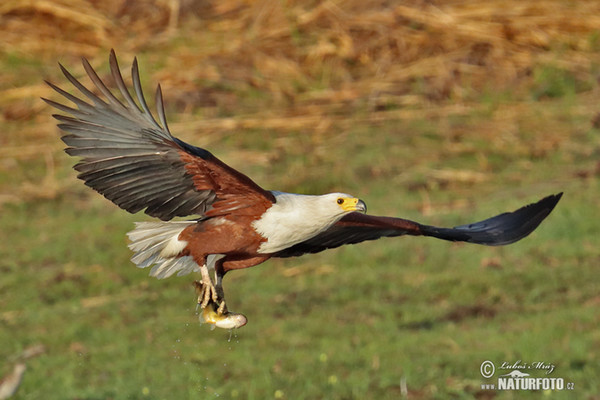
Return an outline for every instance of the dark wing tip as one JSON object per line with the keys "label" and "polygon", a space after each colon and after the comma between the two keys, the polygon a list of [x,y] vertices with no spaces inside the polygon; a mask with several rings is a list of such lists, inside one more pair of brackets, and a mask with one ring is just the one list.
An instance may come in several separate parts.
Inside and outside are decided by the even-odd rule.
{"label": "dark wing tip", "polygon": [[548,196],[535,203],[523,207],[513,212],[505,213],[496,216],[485,220],[452,228],[441,228],[430,226],[422,226],[422,231],[424,235],[452,241],[460,241],[493,246],[506,245],[517,241],[527,236],[537,228],[540,224],[552,211],[564,193],[557,194]]}
{"label": "dark wing tip", "polygon": [[155,102],[160,123],[162,124],[163,129],[169,133],[170,134],[166,118],[165,110],[162,92],[161,86],[162,85],[158,84],[156,90],[155,98]]}

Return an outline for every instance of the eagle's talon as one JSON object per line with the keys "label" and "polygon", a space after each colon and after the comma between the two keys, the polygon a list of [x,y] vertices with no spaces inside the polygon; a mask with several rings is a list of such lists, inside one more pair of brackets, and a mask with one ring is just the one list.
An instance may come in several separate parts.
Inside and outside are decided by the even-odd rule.
{"label": "eagle's talon", "polygon": [[214,287],[211,285],[205,285],[205,288],[203,294],[202,308],[204,308],[211,302],[215,302],[216,297],[214,294]]}
{"label": "eagle's talon", "polygon": [[223,315],[227,313],[228,312],[225,301],[224,299],[220,304],[216,311],[218,315]]}
{"label": "eagle's talon", "polygon": [[197,302],[199,307],[203,309],[210,303],[213,302],[217,304],[219,303],[219,299],[217,293],[217,291],[212,283],[213,282],[208,282],[194,281],[194,285],[196,289],[198,295]]}

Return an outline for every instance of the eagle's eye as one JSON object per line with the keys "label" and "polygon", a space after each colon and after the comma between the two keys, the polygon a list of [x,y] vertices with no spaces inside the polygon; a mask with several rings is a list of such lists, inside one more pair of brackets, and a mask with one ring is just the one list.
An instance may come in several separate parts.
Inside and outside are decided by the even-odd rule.
{"label": "eagle's eye", "polygon": [[344,203],[344,199],[342,198],[338,198],[337,200],[337,204],[338,204],[340,205]]}

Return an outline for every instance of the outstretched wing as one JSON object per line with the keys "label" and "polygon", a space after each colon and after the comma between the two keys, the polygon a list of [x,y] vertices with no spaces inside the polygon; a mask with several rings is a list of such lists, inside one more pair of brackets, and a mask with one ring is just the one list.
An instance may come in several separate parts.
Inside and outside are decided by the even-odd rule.
{"label": "outstretched wing", "polygon": [[200,216],[252,211],[262,213],[274,200],[273,194],[261,188],[249,178],[220,161],[207,150],[192,146],[172,136],[167,125],[160,86],[157,87],[156,96],[157,113],[160,125],[154,118],[143,96],[136,58],[132,66],[132,80],[137,103],[132,97],[123,80],[114,51],[111,50],[109,62],[112,77],[126,103],[121,102],[107,87],[98,76],[86,59],[82,60],[85,71],[97,89],[107,101],[102,99],[83,85],[61,65],[61,69],[66,77],[91,103],[85,101],[48,82],[53,89],[78,107],[74,108],[43,98],[50,105],[72,116],[53,115],[60,123],[59,128],[68,133],[61,138],[67,145],[66,153],[82,158],[74,167],[79,173],[78,177],[88,185],[125,210],[135,213],[144,209],[147,214],[165,220],[180,216],[196,215]]}
{"label": "outstretched wing", "polygon": [[442,228],[420,224],[415,222],[399,218],[373,216],[357,213],[348,214],[326,231],[308,240],[276,253],[275,257],[290,257],[297,256],[307,253],[316,253],[327,249],[381,238],[406,235],[421,236],[429,236],[450,241],[459,241],[494,246],[510,244],[528,236],[547,217],[561,198],[562,193],[544,198],[538,202],[523,207],[513,212],[504,213],[482,221],[450,228]]}

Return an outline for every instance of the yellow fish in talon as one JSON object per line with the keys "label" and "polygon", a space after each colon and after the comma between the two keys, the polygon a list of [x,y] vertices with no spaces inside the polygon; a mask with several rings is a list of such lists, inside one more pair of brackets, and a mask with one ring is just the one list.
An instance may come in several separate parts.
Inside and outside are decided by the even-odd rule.
{"label": "yellow fish in talon", "polygon": [[227,312],[220,314],[216,311],[216,304],[210,302],[202,311],[200,317],[201,323],[207,323],[212,325],[211,328],[212,331],[216,327],[224,329],[237,329],[247,324],[247,318],[242,314],[225,311]]}

